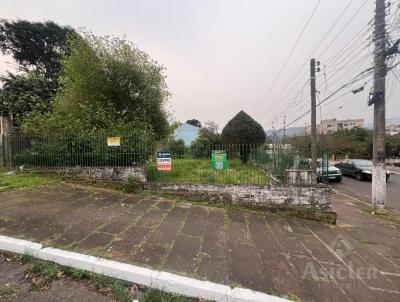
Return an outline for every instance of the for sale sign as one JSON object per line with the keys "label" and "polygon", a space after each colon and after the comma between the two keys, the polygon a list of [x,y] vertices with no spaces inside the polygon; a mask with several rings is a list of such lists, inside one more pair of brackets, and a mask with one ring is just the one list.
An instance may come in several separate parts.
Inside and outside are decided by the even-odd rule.
{"label": "for sale sign", "polygon": [[215,150],[213,151],[212,152],[212,169],[215,170],[226,170],[227,168],[227,158],[226,151],[222,150]]}
{"label": "for sale sign", "polygon": [[171,152],[165,151],[160,151],[162,152],[157,152],[157,171],[171,171],[172,169],[172,156]]}
{"label": "for sale sign", "polygon": [[107,146],[112,147],[119,147],[121,143],[121,138],[119,137],[107,137]]}

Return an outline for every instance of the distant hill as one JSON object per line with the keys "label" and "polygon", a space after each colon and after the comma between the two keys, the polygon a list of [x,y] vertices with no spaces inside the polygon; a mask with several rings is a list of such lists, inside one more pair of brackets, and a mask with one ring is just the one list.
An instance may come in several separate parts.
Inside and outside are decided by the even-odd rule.
{"label": "distant hill", "polygon": [[[396,116],[398,117],[387,118],[386,121],[386,125],[395,124],[400,124],[400,116]],[[366,123],[364,127],[368,129],[372,129],[373,128],[373,124],[371,121],[370,123]]]}
{"label": "distant hill", "polygon": [[[304,127],[290,127],[286,129],[286,134],[288,137],[299,136],[304,135]],[[278,137],[283,137],[283,129],[277,130],[278,133],[277,134]],[[267,130],[266,133],[267,136],[272,136],[273,134],[273,130]]]}

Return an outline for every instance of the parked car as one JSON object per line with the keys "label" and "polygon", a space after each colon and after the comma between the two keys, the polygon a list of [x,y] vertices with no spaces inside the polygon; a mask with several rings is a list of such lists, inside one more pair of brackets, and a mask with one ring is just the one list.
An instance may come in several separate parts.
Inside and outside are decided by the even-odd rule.
{"label": "parked car", "polygon": [[[349,159],[338,162],[334,165],[341,170],[343,175],[351,176],[356,178],[358,180],[365,180],[363,179],[371,180],[372,178],[372,166],[373,166],[372,162],[368,160],[358,159]],[[388,180],[390,176],[390,172],[386,172],[386,181]]]}
{"label": "parked car", "polygon": [[329,161],[319,160],[317,162],[317,182],[321,183],[322,182],[328,180],[328,181],[332,181],[341,182],[342,180],[342,173],[340,169],[334,166],[330,165]]}

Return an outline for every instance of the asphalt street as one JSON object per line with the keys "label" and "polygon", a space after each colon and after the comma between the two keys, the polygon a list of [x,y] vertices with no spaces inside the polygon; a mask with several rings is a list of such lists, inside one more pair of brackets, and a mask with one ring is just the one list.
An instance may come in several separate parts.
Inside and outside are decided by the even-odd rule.
{"label": "asphalt street", "polygon": [[[337,190],[344,193],[349,193],[353,195],[357,196],[364,200],[371,200],[371,191],[372,181],[359,181],[352,177],[344,176],[341,183],[332,183],[332,187]],[[400,175],[392,174],[389,179],[387,183],[387,206],[396,210],[396,212],[400,213]]]}

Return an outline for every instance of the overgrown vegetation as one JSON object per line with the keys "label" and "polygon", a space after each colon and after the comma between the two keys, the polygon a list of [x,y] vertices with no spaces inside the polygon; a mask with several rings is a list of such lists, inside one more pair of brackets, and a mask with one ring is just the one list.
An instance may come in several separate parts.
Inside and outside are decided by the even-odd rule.
{"label": "overgrown vegetation", "polygon": [[67,134],[76,133],[80,135],[89,135],[102,131],[113,133],[125,132],[127,128],[145,131],[159,139],[167,135],[167,115],[164,105],[169,94],[165,80],[164,68],[133,44],[125,39],[95,36],[89,33],[81,33],[82,37],[70,41],[72,51],[71,55],[62,60],[63,73],[60,79],[61,88],[56,96],[54,108],[51,112],[45,114],[34,112],[27,116],[22,125],[22,130],[26,133],[58,133]]}
{"label": "overgrown vegetation", "polygon": [[129,175],[127,179],[125,181],[122,188],[125,193],[138,193],[142,188],[143,190],[143,185],[138,176],[134,175]]}
{"label": "overgrown vegetation", "polygon": [[211,169],[211,159],[201,159],[189,158],[187,159],[173,159],[172,170],[167,172],[157,171],[156,163],[150,163],[145,166],[148,181],[153,182],[189,183],[205,183],[228,184],[238,184],[242,183],[259,184],[265,184],[269,183],[269,180],[262,169],[259,168],[250,162],[244,164],[238,159],[228,160],[228,169],[225,171],[216,171]]}
{"label": "overgrown vegetation", "polygon": [[11,173],[11,175],[7,175],[8,172],[0,172],[0,192],[3,192],[9,190],[26,187],[34,187],[46,184],[56,182],[58,179],[52,176],[46,176],[34,174]]}

